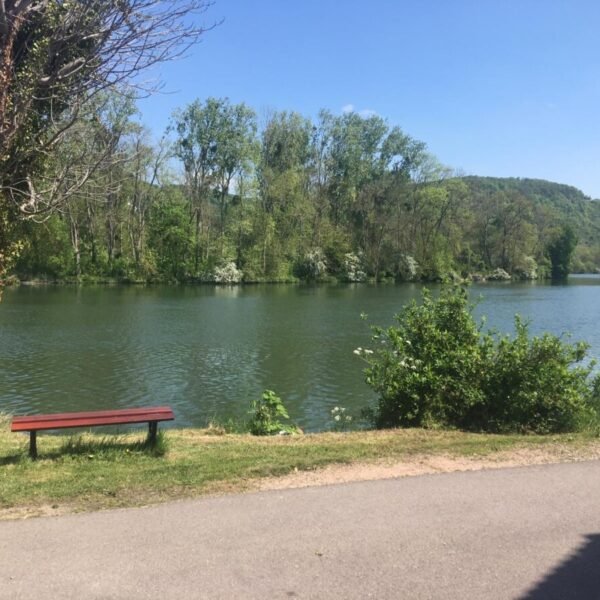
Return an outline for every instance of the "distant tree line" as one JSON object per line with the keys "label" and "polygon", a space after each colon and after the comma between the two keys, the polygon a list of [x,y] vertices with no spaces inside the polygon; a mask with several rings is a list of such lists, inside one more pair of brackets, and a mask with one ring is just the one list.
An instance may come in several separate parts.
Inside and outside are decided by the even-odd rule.
{"label": "distant tree line", "polygon": [[48,158],[43,181],[54,181],[52,210],[21,220],[14,235],[23,244],[12,272],[21,277],[96,279],[111,278],[134,281],[211,281],[222,282],[316,280],[444,280],[468,277],[517,278],[564,277],[570,269],[589,270],[600,267],[599,206],[572,188],[540,181],[458,177],[429,154],[425,146],[379,116],[362,116],[354,112],[335,115],[323,109],[314,121],[294,112],[272,112],[261,127],[252,108],[219,97],[195,102],[176,112],[162,142],[155,144],[137,119],[134,99],[129,93],[102,91],[85,104],[62,135],[61,151]]}

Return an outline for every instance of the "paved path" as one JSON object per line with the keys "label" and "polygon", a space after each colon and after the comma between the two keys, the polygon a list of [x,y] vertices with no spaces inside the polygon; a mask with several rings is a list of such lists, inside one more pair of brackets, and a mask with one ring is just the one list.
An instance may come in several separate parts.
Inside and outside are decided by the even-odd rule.
{"label": "paved path", "polygon": [[582,600],[600,598],[600,461],[574,464],[438,475],[186,501],[157,507],[0,523],[0,599],[67,599],[210,598],[323,598],[490,599],[503,598]]}

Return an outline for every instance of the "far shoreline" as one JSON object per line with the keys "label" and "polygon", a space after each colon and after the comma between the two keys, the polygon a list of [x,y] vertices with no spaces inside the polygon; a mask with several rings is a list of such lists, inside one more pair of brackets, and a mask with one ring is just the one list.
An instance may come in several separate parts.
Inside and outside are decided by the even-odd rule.
{"label": "far shoreline", "polygon": [[192,287],[209,286],[222,288],[227,287],[232,287],[286,285],[307,286],[319,285],[364,285],[369,286],[415,284],[426,285],[460,285],[483,284],[500,285],[521,284],[567,284],[569,279],[586,278],[600,279],[600,273],[590,272],[569,273],[567,280],[554,280],[550,278],[538,278],[532,279],[514,278],[499,280],[484,278],[469,278],[448,280],[432,279],[398,280],[391,278],[386,278],[378,280],[370,279],[363,281],[348,281],[332,278],[324,280],[294,280],[290,279],[229,282],[219,282],[196,279],[180,280],[140,280],[124,278],[90,278],[74,279],[22,278],[12,277],[4,281],[0,281],[0,287],[9,288],[22,287],[76,287],[101,286],[112,287],[143,286],[152,287],[156,286],[177,287],[187,286]]}

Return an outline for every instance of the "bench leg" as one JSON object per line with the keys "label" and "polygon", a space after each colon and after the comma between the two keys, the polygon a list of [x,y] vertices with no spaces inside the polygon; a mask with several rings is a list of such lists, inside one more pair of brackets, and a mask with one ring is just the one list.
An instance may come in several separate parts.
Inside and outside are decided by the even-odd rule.
{"label": "bench leg", "polygon": [[37,432],[35,431],[30,431],[30,441],[29,454],[32,459],[36,459],[37,457]]}
{"label": "bench leg", "polygon": [[155,445],[157,436],[157,427],[158,423],[155,421],[149,422],[148,442],[152,445]]}

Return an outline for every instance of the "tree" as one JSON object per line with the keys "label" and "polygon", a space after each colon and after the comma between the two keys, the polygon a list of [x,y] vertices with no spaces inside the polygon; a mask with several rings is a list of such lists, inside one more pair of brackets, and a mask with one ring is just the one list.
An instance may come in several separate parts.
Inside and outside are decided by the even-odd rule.
{"label": "tree", "polygon": [[254,159],[258,152],[256,116],[253,110],[243,104],[225,105],[217,147],[218,179],[217,183],[219,200],[220,222],[220,254],[223,259],[225,225],[227,208],[230,197],[230,190],[234,178],[239,177],[249,170]]}
{"label": "tree", "polygon": [[157,265],[162,274],[173,280],[186,280],[189,276],[194,247],[193,228],[184,198],[179,187],[170,186],[165,189],[160,200],[153,205],[150,214],[148,231],[149,245],[153,248],[156,258]]}
{"label": "tree", "polygon": [[5,270],[8,259],[15,249],[15,240],[5,231],[20,217],[49,212],[55,208],[58,201],[53,188],[39,189],[35,180],[77,119],[82,105],[97,93],[127,83],[132,87],[149,91],[148,86],[142,86],[137,74],[153,65],[174,58],[199,39],[204,29],[191,23],[189,16],[193,11],[204,11],[211,4],[203,0],[175,0],[171,2],[156,0],[89,0],[85,2],[59,2],[52,0],[0,0],[0,216],[4,225],[0,240],[0,276]]}
{"label": "tree", "polygon": [[[127,163],[132,161],[133,153],[127,145],[126,140],[138,127],[130,120],[134,113],[133,99],[128,95],[110,92],[102,92],[89,101],[81,111],[78,119],[65,133],[61,146],[61,152],[48,159],[45,176],[52,187],[52,193],[57,201],[56,211],[64,215],[69,224],[76,276],[81,277],[83,247],[87,241],[93,268],[97,266],[99,239],[105,234],[108,261],[111,266],[120,246],[120,228],[125,201],[123,189],[127,176],[126,169]],[[31,219],[38,220],[41,215],[33,215]]]}
{"label": "tree", "polygon": [[308,119],[295,112],[276,112],[270,116],[263,132],[260,161],[258,168],[258,175],[262,211],[259,219],[262,271],[264,275],[279,277],[288,275],[289,259],[293,259],[302,254],[304,248],[298,248],[308,224],[313,222],[308,198],[312,124]]}
{"label": "tree", "polygon": [[572,255],[577,243],[577,237],[573,228],[569,225],[564,225],[553,240],[548,247],[548,253],[551,263],[551,273],[552,279],[559,280],[563,280],[567,278],[570,271],[570,264]]}
{"label": "tree", "polygon": [[135,264],[138,270],[141,265],[145,248],[147,220],[152,206],[158,195],[160,186],[160,174],[167,156],[166,147],[163,142],[156,150],[144,139],[149,136],[144,129],[140,128],[134,134],[132,152],[133,150],[133,159],[129,176],[128,194],[129,202],[128,229],[131,247]]}
{"label": "tree", "polygon": [[245,169],[252,157],[256,134],[255,113],[244,104],[232,105],[227,98],[209,98],[203,103],[197,100],[175,115],[173,126],[178,136],[175,145],[175,154],[183,163],[190,204],[190,215],[195,224],[195,253],[194,268],[197,273],[202,261],[208,261],[210,257],[210,244],[211,228],[210,201],[216,194],[220,210],[220,238],[223,245],[224,224],[226,208],[230,188],[233,178]]}

